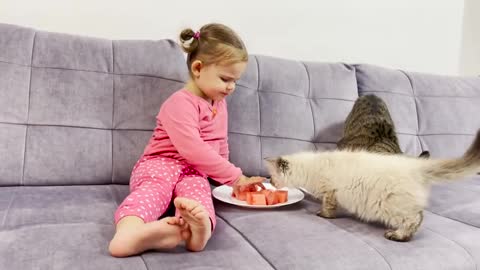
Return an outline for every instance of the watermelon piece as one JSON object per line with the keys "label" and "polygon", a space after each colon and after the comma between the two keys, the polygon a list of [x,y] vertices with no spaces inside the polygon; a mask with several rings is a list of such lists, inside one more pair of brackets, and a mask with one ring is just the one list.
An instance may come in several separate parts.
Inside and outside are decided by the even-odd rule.
{"label": "watermelon piece", "polygon": [[267,205],[274,205],[278,203],[278,201],[275,195],[275,193],[276,192],[272,191],[267,194],[266,195]]}
{"label": "watermelon piece", "polygon": [[247,199],[247,194],[250,192],[239,192],[238,197],[237,199],[239,200],[246,201]]}
{"label": "watermelon piece", "polygon": [[275,193],[275,197],[277,201],[277,203],[284,203],[288,201],[288,191],[286,190],[277,190],[273,193]]}
{"label": "watermelon piece", "polygon": [[249,193],[249,191],[240,192],[238,191],[232,191],[232,192],[231,196],[236,199],[238,200],[245,201],[246,201],[247,197],[246,199],[247,193]]}
{"label": "watermelon piece", "polygon": [[247,195],[247,203],[251,205],[267,205],[265,194],[261,192],[248,192]]}
{"label": "watermelon piece", "polygon": [[241,192],[237,191],[232,192],[232,197],[242,201],[246,201],[247,204],[252,205],[274,205],[280,203],[284,203],[288,201],[288,190],[274,190],[264,189],[252,187],[245,191]]}

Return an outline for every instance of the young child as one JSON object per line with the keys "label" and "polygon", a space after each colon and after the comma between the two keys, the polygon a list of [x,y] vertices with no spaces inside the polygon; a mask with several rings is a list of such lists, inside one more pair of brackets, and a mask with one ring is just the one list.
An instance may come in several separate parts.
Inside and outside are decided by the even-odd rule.
{"label": "young child", "polygon": [[[244,71],[248,60],[247,50],[239,37],[229,28],[220,24],[209,24],[204,26],[197,33],[188,28],[180,33],[181,47],[188,53],[187,60],[190,75],[190,79],[184,88],[171,95],[162,105],[157,116],[157,125],[142,155],[133,168],[130,181],[130,193],[117,210],[115,214],[116,232],[108,247],[112,256],[121,257],[135,255],[151,249],[170,249],[185,241],[186,248],[191,251],[199,251],[203,250],[215,227],[216,222],[208,176],[219,183],[230,185],[237,189],[243,189],[250,185],[261,184],[263,177],[245,177],[240,169],[228,161],[229,151],[227,140],[227,106],[225,97],[233,93],[236,82]],[[173,197],[177,215],[171,217],[159,218],[168,208]]]}

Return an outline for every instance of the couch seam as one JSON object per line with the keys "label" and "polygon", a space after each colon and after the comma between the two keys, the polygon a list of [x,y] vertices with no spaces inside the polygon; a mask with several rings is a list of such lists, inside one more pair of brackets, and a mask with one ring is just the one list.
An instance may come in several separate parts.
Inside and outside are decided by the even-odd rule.
{"label": "couch seam", "polygon": [[478,269],[477,264],[475,260],[470,251],[469,251],[464,247],[454,240],[447,237],[442,234],[430,229],[426,227],[424,229],[429,231],[443,238],[448,240],[453,243],[457,246],[464,250],[466,254],[470,256],[471,260],[472,261],[474,265],[476,270]]}
{"label": "couch seam", "polygon": [[256,91],[257,89],[257,88],[245,85],[239,82],[238,83],[237,81],[236,86],[240,86],[246,89]]}
{"label": "couch seam", "polygon": [[331,97],[308,97],[297,95],[291,93],[287,93],[279,91],[273,90],[265,90],[259,89],[259,91],[267,93],[275,93],[277,94],[290,96],[304,99],[317,100],[332,100],[349,102],[353,102],[356,100],[343,98]]}
{"label": "couch seam", "polygon": [[444,218],[461,223],[468,226],[475,228],[480,229],[480,227],[474,225],[457,219],[446,216],[444,216],[440,214],[429,209],[426,209],[423,211],[431,213],[437,216]]}
{"label": "couch seam", "polygon": [[146,263],[144,256],[144,253],[141,253],[138,257],[141,259],[144,265],[146,270],[150,270],[150,269]]}
{"label": "couch seam", "polygon": [[56,67],[41,66],[31,65],[32,66],[21,64],[15,63],[7,61],[0,60],[0,64],[1,63],[16,65],[26,67],[32,67],[42,69],[47,69],[64,70],[75,71],[86,72],[103,74],[107,75],[112,74],[118,75],[133,76],[148,77],[157,78],[161,79],[174,81],[176,82],[185,83],[182,80],[153,75],[145,74],[135,74],[117,73],[113,73],[106,71],[101,71],[84,69],[78,68]]}
{"label": "couch seam", "polygon": [[258,102],[259,122],[259,134],[257,135],[252,135],[254,136],[258,136],[259,138],[260,152],[260,157],[258,166],[258,170],[257,174],[260,174],[263,163],[263,161],[262,163],[264,152],[263,154],[262,139],[262,120],[261,113],[260,94],[260,89],[259,91],[260,83],[260,71],[259,62],[257,56],[254,56],[257,66],[257,91],[256,89]]}
{"label": "couch seam", "polygon": [[[309,105],[311,111],[313,126],[313,138],[315,138],[316,133],[315,119],[312,106],[311,91],[311,79],[310,74],[306,65],[304,62],[301,62],[305,69],[307,75],[308,81],[308,90],[307,97]],[[315,143],[316,142],[312,142],[314,146],[315,150],[317,150],[317,147]]]}
{"label": "couch seam", "polygon": [[[24,67],[31,67],[31,65],[26,64],[22,64],[9,61],[1,60],[0,59],[0,63],[8,64]],[[37,32],[34,32],[34,37],[36,33]]]}
{"label": "couch seam", "polygon": [[79,225],[90,224],[102,226],[107,226],[111,227],[112,225],[111,223],[91,222],[76,222],[78,223],[72,222],[68,222],[64,223],[40,223],[34,224],[36,223],[28,224],[24,224],[16,225],[13,229],[12,227],[6,228],[3,229],[3,232],[8,231],[22,230],[23,229],[38,227],[43,226],[49,226],[68,225]]}
{"label": "couch seam", "polygon": [[424,148],[422,143],[419,137],[418,136],[420,129],[420,122],[419,117],[420,119],[418,107],[417,97],[415,93],[415,89],[412,81],[410,77],[405,71],[401,70],[399,70],[408,80],[409,81],[413,96],[412,96],[414,103],[416,112],[417,128],[416,132],[417,134],[416,139],[418,140],[421,151],[422,153],[424,150]]}
{"label": "couch seam", "polygon": [[[82,128],[98,130],[104,130],[108,131],[109,130],[113,130],[110,128],[97,127],[79,126],[72,125],[52,124],[39,124],[29,123],[27,125],[32,126],[51,127],[58,127],[77,128]],[[123,130],[130,131],[128,130],[137,131],[151,131],[154,129],[148,129],[150,130],[144,129],[115,129],[118,130]],[[17,123],[16,123],[0,121],[0,124],[22,125],[26,125],[27,124]]]}
{"label": "couch seam", "polygon": [[256,56],[254,56],[256,62],[257,68],[257,92],[260,88],[260,71],[258,57]]}
{"label": "couch seam", "polygon": [[21,187],[25,182],[25,174],[26,160],[27,142],[29,126],[29,118],[31,102],[31,95],[33,68],[33,61],[35,44],[36,36],[37,32],[35,31],[33,36],[32,47],[32,52],[30,66],[30,70],[29,87],[28,96],[27,117],[24,144],[24,149],[23,162],[22,175],[20,183]]}
{"label": "couch seam", "polygon": [[23,186],[25,182],[25,176],[26,158],[27,140],[29,125],[25,125],[25,131],[24,146],[22,170],[22,176],[20,180],[20,186]]}
{"label": "couch seam", "polygon": [[[172,81],[182,83],[184,83],[184,81],[176,79],[168,78],[154,75],[142,74],[133,74],[117,73],[113,73],[98,71],[79,69],[59,67],[54,67],[34,66],[30,66],[34,68],[55,69],[66,70],[77,71],[97,73],[108,74],[127,76],[149,77]],[[416,97],[436,97],[459,98],[480,98],[480,96],[446,96],[442,95],[438,96],[432,95],[419,95]],[[412,96],[410,95],[398,92],[389,92],[382,90],[362,90],[362,94],[366,92],[380,92],[390,94],[402,95],[407,96]],[[20,64],[8,61],[0,60],[0,63],[11,64],[26,67],[31,67],[28,65]],[[237,83],[238,86],[241,86],[253,90],[257,90],[253,88],[246,85]],[[347,100],[350,101],[355,101],[353,100]],[[330,99],[335,99],[334,97]]]}
{"label": "couch seam", "polygon": [[391,92],[383,90],[376,90],[371,89],[367,90],[362,90],[362,95],[365,93],[383,93],[388,94],[405,96],[410,97],[429,98],[464,98],[469,99],[476,98],[480,98],[480,96],[458,96],[438,95],[416,95],[416,96],[403,93],[394,91],[395,92]]}
{"label": "couch seam", "polygon": [[[259,137],[265,138],[282,139],[292,140],[304,142],[313,143],[333,144],[336,144],[336,142],[322,142],[310,141],[303,139],[291,138],[283,137],[267,136],[263,135]],[[228,133],[230,133],[239,135],[254,136],[258,137],[258,135],[244,133],[238,132],[232,132],[232,131]]]}
{"label": "couch seam", "polygon": [[119,204],[117,202],[115,198],[116,197],[113,192],[112,187],[113,184],[110,184],[109,187],[109,193],[115,206],[118,208]]}
{"label": "couch seam", "polygon": [[271,269],[277,269],[272,263],[272,262],[265,257],[251,241],[240,231],[228,221],[224,218],[218,215],[217,216],[217,217],[223,220],[227,225],[238,233],[263,259],[273,268]]}
{"label": "couch seam", "polygon": [[[90,127],[82,126],[64,125],[54,124],[28,124],[28,126],[54,127],[78,128],[92,129],[97,130],[103,130],[107,131],[112,129],[109,128]],[[448,133],[422,134],[414,134],[402,132],[398,132],[396,133],[401,135],[418,136],[475,136],[475,134]],[[119,128],[115,131],[138,131],[151,132],[151,129],[127,128]],[[310,141],[300,139],[283,137],[278,137],[262,135],[260,137],[275,138],[280,138],[310,142]],[[0,124],[14,125],[25,126],[25,124],[2,121],[0,121]],[[229,131],[229,133],[240,134],[240,135],[259,136],[261,135],[258,135],[245,133],[233,131]],[[317,143],[336,143],[334,142],[314,142]]]}
{"label": "couch seam", "polygon": [[473,136],[476,134],[467,134],[451,133],[447,133],[425,134],[411,134],[407,133],[397,132],[397,134],[405,135],[416,136],[448,136],[452,135],[467,136]]}
{"label": "couch seam", "polygon": [[150,269],[146,263],[145,258],[144,260],[144,255],[143,254],[139,256],[143,262],[146,269],[149,270]]}
{"label": "couch seam", "polygon": [[11,198],[4,216],[2,220],[2,222],[1,226],[2,230],[4,229],[8,214],[9,214],[11,207],[16,196],[17,190],[19,188],[15,188]]}
{"label": "couch seam", "polygon": [[112,80],[112,108],[111,137],[111,182],[113,185],[114,181],[114,151],[113,134],[115,126],[114,118],[115,112],[115,78],[114,71],[115,73],[114,66],[114,45],[112,40],[111,42],[111,49],[112,49],[111,53],[112,61],[111,59],[112,69],[112,74],[111,72]]}

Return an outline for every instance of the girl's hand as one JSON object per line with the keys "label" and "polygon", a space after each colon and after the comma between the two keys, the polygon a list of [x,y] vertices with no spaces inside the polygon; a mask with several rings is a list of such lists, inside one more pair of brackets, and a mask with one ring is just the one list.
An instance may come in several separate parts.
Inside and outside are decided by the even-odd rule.
{"label": "girl's hand", "polygon": [[233,186],[234,193],[235,192],[241,192],[252,189],[252,187],[259,187],[262,189],[266,189],[263,183],[266,179],[267,178],[257,176],[253,177],[247,177],[243,175],[242,175],[239,179]]}

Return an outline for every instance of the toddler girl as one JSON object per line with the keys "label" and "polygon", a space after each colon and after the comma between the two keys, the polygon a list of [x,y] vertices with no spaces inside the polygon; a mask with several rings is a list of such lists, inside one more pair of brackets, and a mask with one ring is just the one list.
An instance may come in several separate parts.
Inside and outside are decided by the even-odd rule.
{"label": "toddler girl", "polygon": [[[233,93],[236,82],[245,70],[248,59],[248,53],[241,39],[229,28],[220,24],[209,24],[204,26],[197,33],[188,28],[180,33],[182,48],[186,51],[190,78],[184,88],[174,93],[163,103],[157,116],[157,124],[143,154],[133,168],[130,181],[130,193],[117,210],[115,214],[116,232],[110,243],[109,250],[114,257],[122,257],[135,255],[151,249],[170,249],[185,241],[186,248],[191,251],[202,251],[215,228],[216,222],[208,176],[221,184],[231,185],[236,189],[242,189],[251,185],[260,184],[265,179],[261,177],[245,177],[239,168],[228,161],[229,151],[227,140],[227,105],[225,97]],[[158,219],[167,209],[173,197],[176,210],[175,216]]]}

